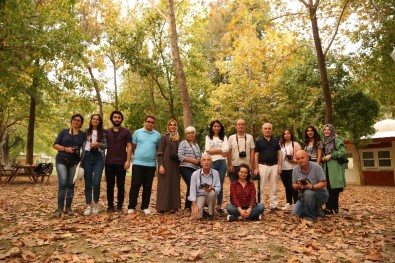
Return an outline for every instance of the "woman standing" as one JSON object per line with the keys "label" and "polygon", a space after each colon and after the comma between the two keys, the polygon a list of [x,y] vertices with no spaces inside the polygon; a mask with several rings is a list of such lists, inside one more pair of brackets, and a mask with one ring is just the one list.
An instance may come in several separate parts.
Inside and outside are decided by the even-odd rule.
{"label": "woman standing", "polygon": [[[74,185],[73,181],[76,165],[80,158],[80,149],[83,144],[85,137],[85,133],[79,130],[83,124],[84,117],[79,114],[74,114],[71,119],[71,127],[62,130],[58,135],[52,147],[58,151],[56,158],[56,168],[58,176],[58,200],[57,208],[55,212],[57,217],[60,217],[65,208],[65,213],[68,215],[73,215],[74,213],[71,208],[74,192]],[[66,199],[66,205],[64,204]]]}
{"label": "woman standing", "polygon": [[200,168],[200,163],[201,155],[199,146],[195,143],[196,131],[194,127],[190,126],[185,129],[186,139],[182,141],[179,145],[178,150],[178,157],[180,162],[180,172],[182,177],[184,181],[187,186],[187,190],[185,204],[185,214],[190,217],[191,209],[191,202],[188,198],[190,193],[190,185],[191,177],[193,172]]}
{"label": "woman standing", "polygon": [[167,133],[161,137],[157,154],[158,158],[159,171],[157,193],[157,197],[156,210],[162,213],[169,211],[180,209],[181,204],[180,189],[180,181],[179,162],[177,153],[179,144],[179,138],[177,122],[172,119],[167,122]]}
{"label": "woman standing", "polygon": [[[87,206],[84,212],[84,215],[90,215],[91,213],[95,214],[99,213],[99,206],[98,204],[100,195],[100,191],[101,179],[104,166],[104,162],[105,154],[104,150],[107,148],[107,142],[105,130],[103,128],[103,122],[101,116],[98,114],[92,114],[88,130],[86,132],[86,139],[83,146],[83,165],[84,169],[85,191],[85,197]],[[92,184],[93,186],[93,194],[94,204],[92,209]]]}
{"label": "woman standing", "polygon": [[283,210],[291,210],[292,206],[292,198],[295,205],[296,201],[297,203],[298,197],[298,192],[293,189],[292,184],[292,172],[297,163],[295,159],[295,153],[302,148],[299,143],[294,140],[294,136],[292,132],[289,128],[284,128],[281,137],[279,141],[283,158],[282,167],[281,179],[285,188],[286,196],[286,204]]}
{"label": "woman standing", "polygon": [[345,146],[342,140],[336,136],[336,132],[334,126],[330,124],[326,124],[324,127],[324,156],[322,160],[324,164],[323,167],[326,175],[327,183],[327,187],[329,194],[328,202],[326,204],[326,208],[325,213],[329,214],[338,213],[339,211],[339,195],[343,190],[345,186],[345,169],[342,163],[339,163],[339,159],[345,155]]}
{"label": "woman standing", "polygon": [[321,162],[323,151],[323,144],[320,136],[315,127],[311,125],[308,125],[305,130],[305,145],[304,149],[307,153],[309,156],[310,161],[317,162],[315,163],[321,164]]}
{"label": "woman standing", "polygon": [[250,181],[250,175],[249,166],[245,164],[241,164],[238,171],[238,180],[232,182],[230,188],[231,198],[232,203],[227,206],[228,216],[226,221],[232,222],[230,221],[245,220],[247,219],[252,220],[259,220],[261,217],[261,215],[264,211],[264,207],[262,203],[256,205],[256,193],[255,184]]}
{"label": "woman standing", "polygon": [[215,120],[210,123],[209,135],[206,136],[205,141],[205,151],[212,156],[212,169],[217,170],[219,174],[220,180],[221,189],[217,197],[217,212],[221,215],[225,214],[222,208],[223,196],[223,186],[224,180],[226,173],[227,168],[226,163],[226,154],[229,150],[227,138],[224,133],[224,127],[219,120]]}

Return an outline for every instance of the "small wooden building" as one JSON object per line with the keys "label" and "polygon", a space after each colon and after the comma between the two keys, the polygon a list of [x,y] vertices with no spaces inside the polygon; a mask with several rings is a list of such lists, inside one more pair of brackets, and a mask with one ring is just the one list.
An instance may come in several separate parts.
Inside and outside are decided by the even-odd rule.
{"label": "small wooden building", "polygon": [[[395,186],[395,120],[389,119],[388,119],[377,122],[374,126],[376,132],[372,137],[367,145],[357,151],[355,145],[345,140],[347,155],[350,161],[346,170],[346,180],[347,184],[355,184],[360,185],[362,176],[364,180],[365,185],[390,186]],[[360,174],[359,169],[353,169],[359,166],[362,168],[362,174]],[[359,154],[360,163],[356,160],[359,158],[353,158]]]}

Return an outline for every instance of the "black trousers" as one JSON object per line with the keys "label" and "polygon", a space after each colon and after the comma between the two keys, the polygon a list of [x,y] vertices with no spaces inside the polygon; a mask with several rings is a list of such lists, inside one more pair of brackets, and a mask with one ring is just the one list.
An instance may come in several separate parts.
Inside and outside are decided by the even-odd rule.
{"label": "black trousers", "polygon": [[125,190],[125,183],[126,171],[123,164],[105,164],[105,171],[107,187],[107,195],[108,207],[114,208],[114,191],[115,183],[116,181],[118,191],[117,198],[117,206],[118,208],[122,208],[124,200]]}
{"label": "black trousers", "polygon": [[294,202],[294,204],[297,202],[298,198],[298,192],[292,188],[292,171],[294,170],[282,170],[281,177],[281,179],[285,188],[286,196],[286,202],[290,204],[292,204],[292,198]]}
{"label": "black trousers", "polygon": [[156,171],[156,167],[145,166],[139,165],[132,165],[132,174],[131,185],[129,195],[129,202],[128,209],[135,209],[137,205],[137,201],[139,193],[141,186],[143,186],[142,198],[141,209],[142,210],[149,208],[150,199],[151,195],[153,179]]}
{"label": "black trousers", "polygon": [[180,173],[182,178],[187,186],[187,189],[185,203],[184,209],[191,209],[192,203],[188,198],[190,193],[190,187],[191,177],[195,169],[188,167],[180,166]]}

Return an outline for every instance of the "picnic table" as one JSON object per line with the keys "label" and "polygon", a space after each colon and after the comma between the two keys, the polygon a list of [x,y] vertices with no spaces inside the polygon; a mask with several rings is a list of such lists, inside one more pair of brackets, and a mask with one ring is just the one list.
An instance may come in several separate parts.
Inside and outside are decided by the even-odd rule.
{"label": "picnic table", "polygon": [[15,179],[15,178],[24,176],[28,177],[31,182],[38,182],[38,179],[36,174],[34,170],[35,169],[37,168],[37,165],[33,165],[30,164],[26,165],[14,165],[10,167],[12,167],[12,171],[11,172],[6,179],[5,182],[10,183]]}

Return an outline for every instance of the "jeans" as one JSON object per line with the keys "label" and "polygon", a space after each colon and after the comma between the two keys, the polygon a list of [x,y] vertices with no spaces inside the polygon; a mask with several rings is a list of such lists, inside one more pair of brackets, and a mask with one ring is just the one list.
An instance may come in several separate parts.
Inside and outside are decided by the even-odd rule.
{"label": "jeans", "polygon": [[64,203],[66,198],[66,209],[72,208],[71,207],[72,201],[74,193],[74,185],[73,181],[76,167],[75,166],[67,167],[66,165],[62,164],[56,163],[56,168],[58,176],[58,184],[59,182],[58,191],[58,209],[63,210],[64,208]]}
{"label": "jeans", "polygon": [[282,170],[281,177],[285,190],[286,194],[286,202],[290,204],[292,204],[292,198],[294,202],[294,204],[297,202],[298,198],[298,192],[292,188],[292,171],[294,170]]}
{"label": "jeans", "polygon": [[[261,202],[260,204],[257,204],[254,208],[253,206],[250,216],[246,219],[255,220],[259,219],[259,215],[261,215],[264,211],[264,206]],[[232,204],[228,204],[227,209],[228,214],[238,217],[240,216],[240,214],[236,206]]]}
{"label": "jeans", "polygon": [[105,164],[105,171],[107,187],[107,195],[108,207],[110,208],[114,208],[114,194],[115,180],[117,184],[118,193],[117,198],[117,208],[122,208],[124,200],[125,188],[125,183],[126,171],[124,168],[124,164]]}
{"label": "jeans", "polygon": [[142,198],[141,209],[142,210],[149,208],[153,179],[156,171],[156,167],[137,165],[132,165],[132,174],[131,185],[129,195],[129,202],[128,209],[135,209],[137,205],[137,201],[139,193],[140,187],[143,186]]}
{"label": "jeans", "polygon": [[180,170],[181,176],[187,186],[186,198],[185,203],[185,209],[191,209],[192,202],[188,200],[188,199],[190,192],[190,187],[191,177],[195,169],[188,167],[180,166]]}
{"label": "jeans", "polygon": [[315,190],[305,189],[300,198],[295,205],[291,215],[297,215],[301,218],[305,218],[310,221],[314,221],[318,215],[323,204],[327,202],[329,194],[327,190],[323,189]]}
{"label": "jeans", "polygon": [[92,204],[92,185],[93,187],[94,202],[97,203],[99,202],[100,192],[100,187],[102,174],[104,166],[104,161],[102,156],[100,152],[92,153],[86,150],[83,163],[84,167],[85,192],[86,204]]}
{"label": "jeans", "polygon": [[212,163],[212,169],[213,169],[217,170],[219,174],[220,182],[221,189],[217,197],[217,205],[220,206],[222,205],[223,199],[223,186],[224,180],[226,173],[227,168],[226,164],[226,160],[218,160],[213,162]]}

